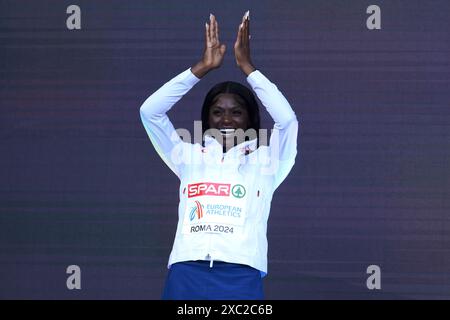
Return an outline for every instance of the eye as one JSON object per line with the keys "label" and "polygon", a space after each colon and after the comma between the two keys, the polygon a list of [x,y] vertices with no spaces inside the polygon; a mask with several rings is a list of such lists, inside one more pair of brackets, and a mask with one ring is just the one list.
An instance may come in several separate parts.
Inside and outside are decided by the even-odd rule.
{"label": "eye", "polygon": [[239,110],[235,110],[234,112],[233,110],[233,115],[241,115],[242,113],[243,112]]}
{"label": "eye", "polygon": [[215,115],[220,115],[221,113],[221,111],[217,109],[216,109],[212,111],[212,114]]}

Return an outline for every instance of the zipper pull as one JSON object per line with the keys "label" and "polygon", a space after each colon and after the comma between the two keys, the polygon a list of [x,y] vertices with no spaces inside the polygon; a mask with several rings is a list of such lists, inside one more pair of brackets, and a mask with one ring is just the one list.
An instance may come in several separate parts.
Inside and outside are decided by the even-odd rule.
{"label": "zipper pull", "polygon": [[214,267],[213,266],[213,260],[210,254],[207,254],[206,259],[210,260],[210,268]]}

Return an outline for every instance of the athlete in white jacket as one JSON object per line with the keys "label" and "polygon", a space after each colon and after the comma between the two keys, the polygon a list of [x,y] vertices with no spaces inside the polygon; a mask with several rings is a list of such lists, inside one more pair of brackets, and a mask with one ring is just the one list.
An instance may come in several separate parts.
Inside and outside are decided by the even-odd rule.
{"label": "athlete in white jacket", "polygon": [[[180,179],[178,221],[174,244],[168,263],[169,271],[163,295],[165,299],[263,299],[262,277],[267,274],[267,240],[266,233],[272,195],[291,170],[297,153],[297,137],[298,123],[294,112],[281,92],[253,65],[250,55],[249,14],[248,10],[240,24],[234,49],[237,66],[247,75],[247,81],[275,122],[268,147],[259,144],[259,114],[257,102],[251,90],[240,84],[229,81],[215,85],[208,93],[203,104],[202,119],[204,138],[202,143],[192,144],[181,140],[166,114],[174,104],[210,71],[221,65],[225,52],[225,45],[220,43],[217,19],[210,15],[210,24],[205,25],[205,47],[202,60],[168,82],[146,99],[140,109],[141,118],[147,134],[161,158]],[[237,132],[252,132],[239,141]]]}

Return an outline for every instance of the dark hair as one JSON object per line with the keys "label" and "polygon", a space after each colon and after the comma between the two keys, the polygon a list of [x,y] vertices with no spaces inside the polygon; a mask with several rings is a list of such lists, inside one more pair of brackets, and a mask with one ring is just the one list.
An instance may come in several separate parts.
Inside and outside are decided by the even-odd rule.
{"label": "dark hair", "polygon": [[205,98],[203,105],[201,114],[203,134],[209,128],[209,114],[210,108],[219,94],[225,93],[234,94],[240,97],[244,101],[244,106],[247,110],[249,118],[249,124],[248,129],[253,128],[258,135],[260,127],[260,117],[258,104],[255,97],[253,93],[250,89],[243,85],[239,83],[231,81],[227,81],[225,82],[219,83],[210,89]]}

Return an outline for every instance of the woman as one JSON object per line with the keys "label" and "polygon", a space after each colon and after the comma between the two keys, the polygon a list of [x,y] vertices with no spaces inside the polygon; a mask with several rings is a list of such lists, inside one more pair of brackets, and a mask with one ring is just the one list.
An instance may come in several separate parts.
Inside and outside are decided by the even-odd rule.
{"label": "woman", "polygon": [[275,122],[269,146],[259,145],[257,136],[253,139],[236,139],[239,131],[259,131],[259,111],[253,93],[245,86],[232,82],[221,83],[212,88],[205,98],[202,111],[202,120],[205,133],[202,145],[182,142],[166,114],[173,105],[209,72],[221,66],[226,49],[225,45],[220,43],[218,23],[214,15],[210,15],[210,23],[205,25],[205,46],[202,60],[165,84],[148,98],[140,108],[141,119],[148,135],[157,151],[165,162],[180,179],[179,219],[174,243],[168,265],[169,270],[162,299],[264,299],[262,279],[267,273],[267,222],[273,193],[290,171],[295,162],[298,124],[295,114],[287,101],[277,87],[253,66],[250,55],[249,14],[247,10],[238,29],[234,50],[237,65],[247,77],[248,82]]}

